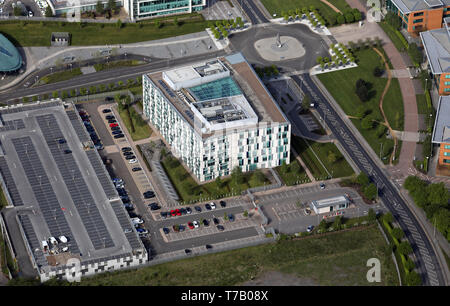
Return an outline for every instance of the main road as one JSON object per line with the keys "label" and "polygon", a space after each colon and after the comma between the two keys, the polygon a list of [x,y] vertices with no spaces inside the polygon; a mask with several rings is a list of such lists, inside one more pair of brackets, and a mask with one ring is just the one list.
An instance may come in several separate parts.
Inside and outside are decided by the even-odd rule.
{"label": "main road", "polygon": [[368,153],[335,110],[320,88],[308,74],[302,74],[291,77],[304,91],[308,92],[318,105],[317,110],[327,123],[331,131],[340,142],[349,155],[359,168],[367,173],[379,189],[379,195],[388,209],[392,212],[394,216],[404,231],[407,238],[410,242],[416,259],[416,263],[425,285],[445,285],[443,274],[435,252],[427,236],[401,196],[390,180]]}

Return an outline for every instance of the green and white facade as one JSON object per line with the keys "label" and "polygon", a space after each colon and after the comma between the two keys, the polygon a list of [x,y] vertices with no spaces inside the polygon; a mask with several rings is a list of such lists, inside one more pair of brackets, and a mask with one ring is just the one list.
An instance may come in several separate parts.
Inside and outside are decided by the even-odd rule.
{"label": "green and white facade", "polygon": [[189,13],[202,10],[206,4],[206,0],[123,0],[123,5],[132,20],[136,20],[146,18],[172,14]]}
{"label": "green and white facade", "polygon": [[[289,122],[251,67],[240,54],[158,73],[143,75],[143,102],[144,112],[154,126],[161,134],[175,156],[179,158],[199,181],[206,181],[231,174],[234,167],[239,166],[244,172],[262,168],[276,167],[290,160],[290,138],[291,128]],[[199,98],[198,88],[213,95]],[[236,87],[230,88],[231,79]],[[244,80],[250,75],[251,81]]]}

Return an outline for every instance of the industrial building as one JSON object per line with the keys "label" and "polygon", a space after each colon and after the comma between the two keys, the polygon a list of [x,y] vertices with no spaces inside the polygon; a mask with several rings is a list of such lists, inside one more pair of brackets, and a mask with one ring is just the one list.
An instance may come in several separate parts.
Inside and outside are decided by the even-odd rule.
{"label": "industrial building", "polygon": [[190,65],[143,76],[143,99],[144,113],[153,125],[161,134],[174,155],[178,157],[199,181],[208,181],[220,176],[227,176],[238,165],[243,172],[263,168],[279,167],[283,162],[290,163],[290,143],[291,127],[288,120],[249,64],[241,54],[237,54],[208,60]]}
{"label": "industrial building", "polygon": [[108,173],[83,124],[73,104],[67,104],[58,99],[50,101],[0,108],[0,179],[3,191],[9,203],[9,207],[2,213],[15,216],[6,219],[6,225],[12,236],[12,243],[15,250],[26,249],[30,262],[43,282],[53,277],[70,280],[105,271],[109,271],[142,264],[148,261],[147,251],[140,240]]}
{"label": "industrial building", "polygon": [[320,214],[337,211],[342,210],[347,208],[350,203],[350,201],[347,196],[344,195],[320,200],[312,201],[310,205],[311,209],[313,209],[316,214]]}

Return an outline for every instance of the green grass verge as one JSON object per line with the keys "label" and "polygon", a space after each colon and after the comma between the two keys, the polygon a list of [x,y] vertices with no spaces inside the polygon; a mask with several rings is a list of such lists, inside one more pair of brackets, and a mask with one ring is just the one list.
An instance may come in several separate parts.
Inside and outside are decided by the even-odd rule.
{"label": "green grass verge", "polygon": [[99,64],[95,64],[94,67],[96,71],[99,71],[113,69],[123,67],[131,67],[140,65],[144,64],[144,62],[136,60],[123,60],[121,61],[115,61],[107,63]]}
{"label": "green grass verge", "polygon": [[[281,11],[287,12],[290,10],[302,9],[304,7],[308,8],[312,5],[316,8],[326,21],[330,22],[329,21],[330,16],[334,16],[336,13],[332,8],[318,0],[285,0],[281,1],[277,0],[261,0],[262,3],[269,12],[273,15],[274,13],[277,14],[277,17],[281,17]],[[347,4],[345,0],[327,0],[342,12],[347,9],[351,9],[351,7]]]}
{"label": "green grass verge", "polygon": [[383,110],[386,116],[389,123],[394,130],[398,130],[402,131],[404,128],[404,111],[403,100],[399,96],[401,97],[401,91],[399,82],[397,78],[392,78],[389,88],[384,98],[383,105]]}
{"label": "green grass verge", "polygon": [[[351,167],[347,162],[344,157],[334,143],[321,143],[303,139],[292,135],[291,140],[292,145],[300,156],[315,178],[323,178],[328,176],[328,172],[334,177],[332,178],[349,176],[354,173]],[[331,152],[335,155],[336,159],[335,161],[329,160],[329,152]],[[322,163],[321,164],[317,158],[318,157]],[[325,170],[324,165],[328,171]]]}
{"label": "green grass verge", "polygon": [[134,142],[135,141],[151,137],[152,132],[151,128],[144,122],[146,124],[139,124],[136,116],[140,116],[134,109],[133,107],[128,107],[130,108],[119,111],[119,114],[121,118],[132,138]]}
{"label": "green grass verge", "polygon": [[[277,271],[294,276],[308,279],[320,285],[376,285],[398,285],[396,270],[389,252],[387,252],[386,243],[377,227],[372,226],[358,230],[332,233],[328,235],[312,237],[296,240],[290,240],[195,257],[129,271],[109,272],[89,278],[83,279],[79,285],[94,286],[103,285],[130,286],[134,285],[143,286],[173,286],[190,284],[188,286],[228,286],[239,285],[270,271]],[[366,265],[368,259],[374,257],[379,258],[381,263],[381,283],[368,283],[366,277],[368,269]]]}
{"label": "green grass verge", "polygon": [[307,175],[304,169],[303,168],[297,160],[292,160],[289,165],[286,165],[286,167],[285,171],[283,171],[283,167],[281,166],[275,168],[275,170],[281,178],[284,183],[288,186],[290,186],[298,184],[298,182],[305,183],[311,182]]}
{"label": "green grass verge", "polygon": [[2,188],[0,186],[0,210],[8,205],[8,203]]}
{"label": "green grass verge", "polygon": [[123,24],[123,27],[119,29],[116,24],[90,23],[83,24],[66,22],[63,27],[59,22],[34,22],[6,21],[0,22],[0,32],[6,36],[16,47],[39,46],[50,46],[51,32],[69,32],[71,35],[71,45],[75,46],[117,44],[123,44],[154,40],[203,31],[207,27],[208,23],[204,20],[203,16],[197,13],[177,17],[182,24],[178,26],[174,24],[173,17],[167,17],[158,19],[162,25],[159,29],[155,25],[155,21]]}
{"label": "green grass verge", "polygon": [[[406,51],[408,47],[408,45],[406,41],[402,34],[397,30],[387,23],[383,21],[379,23],[378,23],[390,39],[399,52],[403,52],[401,51]],[[405,41],[406,42],[406,46],[405,43]]]}
{"label": "green grass verge", "polygon": [[244,177],[244,183],[237,185],[230,177],[223,179],[220,186],[217,185],[215,181],[200,185],[199,186],[196,182],[179,161],[169,156],[163,159],[162,163],[161,163],[182,201],[190,203],[207,198],[212,198],[216,199],[230,196],[231,193],[235,194],[239,194],[249,188],[261,186],[265,184],[270,184],[269,180],[266,178],[262,181],[257,181],[255,174],[261,170],[259,170],[243,173]]}
{"label": "green grass verge", "polygon": [[80,68],[73,68],[75,69],[64,71],[58,72],[44,76],[39,81],[40,84],[47,84],[59,82],[71,79],[79,75],[82,75]]}
{"label": "green grass verge", "polygon": [[419,114],[429,114],[429,108],[427,104],[427,100],[425,94],[417,94],[416,97],[416,99],[418,111]]}

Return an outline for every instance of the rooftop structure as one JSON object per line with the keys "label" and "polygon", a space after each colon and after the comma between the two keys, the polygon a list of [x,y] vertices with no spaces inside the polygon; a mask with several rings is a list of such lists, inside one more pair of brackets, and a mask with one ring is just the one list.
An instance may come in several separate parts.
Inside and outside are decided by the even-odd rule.
{"label": "rooftop structure", "polygon": [[404,14],[410,13],[412,12],[430,9],[437,8],[450,5],[450,0],[389,0]]}
{"label": "rooftop structure", "polygon": [[[450,32],[447,26],[443,28],[420,33],[423,44],[430,66],[431,70],[433,74],[450,73]],[[445,18],[448,19],[450,22],[450,18]]]}
{"label": "rooftop structure", "polygon": [[80,276],[93,274],[107,269],[116,269],[145,262],[147,258],[147,253],[138,236],[111,181],[98,153],[94,148],[73,105],[58,100],[0,109],[0,169],[1,177],[6,187],[7,196],[12,202],[32,262],[43,281],[55,276],[65,279],[68,268],[66,264],[69,259],[79,260],[81,267]]}
{"label": "rooftop structure", "polygon": [[340,196],[338,196],[330,198],[320,200],[312,201],[311,204],[311,208],[318,214],[339,210],[347,208],[349,203],[349,199],[344,195]]}
{"label": "rooftop structure", "polygon": [[10,72],[15,71],[21,68],[22,64],[22,58],[15,46],[7,39],[4,35],[0,34],[0,72]]}

